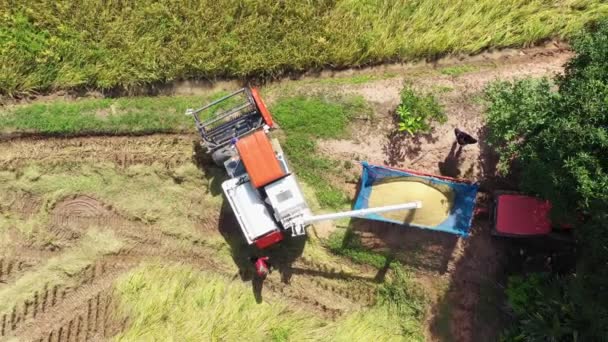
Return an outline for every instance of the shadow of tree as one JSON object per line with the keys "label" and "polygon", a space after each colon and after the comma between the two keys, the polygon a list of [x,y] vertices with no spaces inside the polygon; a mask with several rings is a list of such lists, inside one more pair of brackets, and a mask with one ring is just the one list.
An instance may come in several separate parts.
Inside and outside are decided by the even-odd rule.
{"label": "shadow of tree", "polygon": [[501,306],[504,286],[506,279],[503,275],[503,248],[501,243],[492,238],[487,220],[476,220],[473,223],[470,236],[466,239],[462,240],[460,256],[450,267],[448,289],[432,309],[433,315],[430,324],[430,332],[435,339],[443,341],[496,341],[502,328],[503,317],[504,313]]}
{"label": "shadow of tree", "polygon": [[385,164],[392,167],[397,166],[407,158],[412,159],[419,155],[422,150],[422,145],[424,144],[437,142],[437,138],[433,137],[434,132],[419,134],[412,137],[405,133],[396,130],[388,134],[387,138],[388,142],[386,145],[382,147],[384,153],[386,157]]}
{"label": "shadow of tree", "polygon": [[513,190],[517,189],[517,175],[516,168],[511,168],[511,171],[509,175],[502,175],[498,172],[497,167],[500,158],[497,152],[489,145],[487,141],[489,130],[487,126],[483,126],[477,133],[480,152],[478,164],[481,166],[477,178],[480,179],[480,190],[486,192],[492,192],[499,189],[504,190]]}
{"label": "shadow of tree", "polygon": [[505,291],[509,275],[516,274],[526,274],[532,272],[553,272],[559,274],[569,274],[576,268],[576,246],[570,242],[549,239],[545,237],[519,239],[495,237],[491,233],[491,222],[486,218],[476,218],[473,223],[470,237],[463,241],[461,257],[450,267],[449,278],[449,288],[432,310],[434,314],[431,320],[430,333],[439,340],[474,341],[497,341],[504,327],[509,323],[511,315],[506,305]]}

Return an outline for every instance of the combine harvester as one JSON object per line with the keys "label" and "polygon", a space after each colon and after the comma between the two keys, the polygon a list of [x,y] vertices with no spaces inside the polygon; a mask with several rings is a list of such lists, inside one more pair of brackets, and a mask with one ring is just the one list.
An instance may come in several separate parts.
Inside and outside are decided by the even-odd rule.
{"label": "combine harvester", "polygon": [[202,145],[217,166],[224,166],[230,178],[222,183],[222,189],[237,219],[247,242],[261,248],[266,248],[283,240],[285,233],[289,231],[292,236],[306,235],[306,227],[312,223],[324,220],[333,220],[346,217],[364,217],[368,215],[422,208],[422,203],[417,200],[376,207],[323,215],[313,215],[276,139],[270,140],[267,134],[270,128],[274,127],[273,119],[256,89],[244,88],[217,100],[199,109],[189,109],[185,114],[193,116],[202,140]]}

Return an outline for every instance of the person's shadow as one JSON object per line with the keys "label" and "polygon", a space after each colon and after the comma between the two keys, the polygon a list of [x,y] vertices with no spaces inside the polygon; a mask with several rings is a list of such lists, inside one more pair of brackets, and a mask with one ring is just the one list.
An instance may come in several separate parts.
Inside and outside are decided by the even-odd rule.
{"label": "person's shadow", "polygon": [[[458,145],[455,141],[452,145],[449,153],[443,162],[439,162],[438,165],[441,175],[455,178],[460,175],[459,164],[459,159],[462,153],[462,145]],[[458,150],[456,147],[458,146]]]}
{"label": "person's shadow", "polygon": [[[279,272],[281,280],[284,284],[289,284],[292,276],[294,274],[293,263],[302,255],[305,245],[307,239],[303,236],[293,237],[285,234],[283,241],[276,244],[263,250],[256,249],[253,252],[255,256],[269,256],[270,272]],[[248,267],[250,271],[241,272],[241,274],[249,273],[251,276],[252,285],[255,298],[257,303],[261,303],[263,299],[262,296],[263,283],[267,280],[260,277],[253,271],[254,267],[252,262]]]}

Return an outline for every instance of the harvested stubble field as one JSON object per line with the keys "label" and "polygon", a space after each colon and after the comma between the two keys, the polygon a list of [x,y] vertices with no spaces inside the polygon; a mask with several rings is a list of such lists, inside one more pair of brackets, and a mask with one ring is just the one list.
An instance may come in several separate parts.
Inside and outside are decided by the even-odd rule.
{"label": "harvested stubble field", "polygon": [[[459,341],[493,340],[500,327],[491,300],[479,296],[500,271],[500,247],[490,238],[485,222],[475,222],[473,236],[465,241],[439,234],[368,222],[341,222],[313,227],[305,240],[292,240],[269,251],[277,268],[262,285],[253,280],[248,248],[229,209],[224,205],[218,186],[223,171],[201,165],[196,134],[186,132],[180,106],[196,106],[214,95],[169,97],[122,99],[57,100],[4,107],[0,119],[4,133],[0,148],[0,340],[38,341],[121,340],[240,340],[245,336],[254,340],[444,340],[448,335]],[[550,46],[488,55],[458,63],[448,60],[437,69],[425,65],[413,67],[396,66],[336,74],[333,78],[310,78],[272,83],[262,89],[281,127],[278,134],[315,212],[346,207],[356,189],[357,159],[439,173],[452,143],[451,129],[455,124],[476,134],[482,126],[478,96],[485,84],[498,77],[540,76],[558,72],[570,53],[565,49]],[[437,125],[425,144],[403,137],[395,139],[392,117],[404,79],[435,92],[448,115],[448,123]],[[164,132],[143,136],[119,136],[127,130],[112,132],[118,136],[75,136],[71,127],[84,107],[107,126],[100,126],[104,134],[132,110],[143,116],[152,110],[152,128],[145,133]],[[490,176],[485,151],[475,147],[463,151],[460,177],[479,179]],[[72,137],[50,137],[45,127],[29,126],[22,117],[34,112],[41,117],[65,114],[64,124],[52,133],[66,133]],[[319,112],[330,113],[332,125],[325,129]],[[154,108],[177,107],[161,116]],[[444,67],[461,68],[464,72],[442,72]],[[134,109],[138,103],[149,103],[147,107]],[[486,316],[475,315],[485,307]],[[300,119],[311,124],[303,129]]]}

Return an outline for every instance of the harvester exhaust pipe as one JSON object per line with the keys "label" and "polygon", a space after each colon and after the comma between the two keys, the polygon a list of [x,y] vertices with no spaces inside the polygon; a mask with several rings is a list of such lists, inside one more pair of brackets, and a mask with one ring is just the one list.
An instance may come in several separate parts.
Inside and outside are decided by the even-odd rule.
{"label": "harvester exhaust pipe", "polygon": [[408,210],[422,208],[422,201],[414,201],[416,202],[411,202],[393,205],[378,207],[355,210],[336,213],[325,214],[321,215],[309,216],[303,218],[304,224],[310,224],[316,222],[328,220],[334,220],[342,218],[351,217],[359,217],[374,213],[380,213],[399,210]]}

